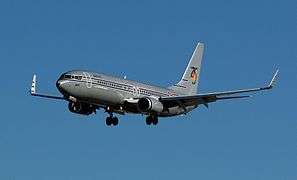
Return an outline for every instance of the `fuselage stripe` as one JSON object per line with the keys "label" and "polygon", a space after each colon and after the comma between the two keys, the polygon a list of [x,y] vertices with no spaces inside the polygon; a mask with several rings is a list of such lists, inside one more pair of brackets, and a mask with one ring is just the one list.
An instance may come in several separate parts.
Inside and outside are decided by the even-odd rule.
{"label": "fuselage stripe", "polygon": [[[153,95],[162,97],[167,96],[171,96],[168,94],[166,94],[162,92],[159,92],[151,90],[146,89],[142,87],[137,90],[138,89],[133,89],[133,86],[119,83],[111,82],[113,81],[108,81],[100,79],[96,79],[97,81],[97,82],[95,81],[94,83],[93,79],[94,80],[92,77],[92,81],[91,83],[97,85],[104,87],[109,87],[107,88],[115,89],[127,92],[144,95],[144,96],[148,96]],[[70,81],[84,83],[88,83],[88,81],[83,79],[82,80],[72,79],[67,79]],[[124,87],[125,88],[120,88],[115,86],[109,85],[108,84],[108,83],[120,86]],[[97,83],[99,82],[98,81],[104,82],[107,84]]]}

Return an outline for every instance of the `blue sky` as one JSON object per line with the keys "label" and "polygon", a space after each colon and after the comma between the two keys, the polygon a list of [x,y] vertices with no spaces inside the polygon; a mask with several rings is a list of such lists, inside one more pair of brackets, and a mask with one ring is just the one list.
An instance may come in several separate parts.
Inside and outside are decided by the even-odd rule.
{"label": "blue sky", "polygon": [[[178,1],[117,1],[113,0],[105,1],[12,1],[1,0],[0,5],[0,53],[2,85],[1,91],[0,146],[0,179],[45,180],[55,180],[133,179],[202,179],[211,180],[222,179],[235,180],[239,179],[248,180],[253,179],[290,180],[297,179],[296,119],[297,41],[297,2],[288,0],[282,1],[269,0],[257,1],[202,1],[198,0]],[[71,69],[85,69],[112,74],[164,86],[174,83],[180,78],[198,40],[206,44],[205,54],[202,68],[199,91],[203,92],[260,86],[268,82],[276,68],[280,68],[280,79],[276,88],[272,92],[259,93],[250,99],[219,102],[210,105],[209,109],[201,107],[186,116],[161,120],[157,127],[147,127],[142,116],[120,116],[120,126],[115,128],[107,128],[104,121],[106,116],[102,111],[94,116],[85,117],[69,113],[66,102],[55,101],[32,98],[27,94],[33,73],[38,73],[38,91],[56,94],[55,81],[61,73]]]}

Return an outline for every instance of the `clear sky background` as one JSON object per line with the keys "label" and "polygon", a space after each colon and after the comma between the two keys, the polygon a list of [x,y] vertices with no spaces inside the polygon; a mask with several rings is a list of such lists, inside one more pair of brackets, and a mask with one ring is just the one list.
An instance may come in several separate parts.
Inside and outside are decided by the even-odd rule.
{"label": "clear sky background", "polygon": [[[277,1],[273,0],[227,1],[198,0],[178,1],[170,0],[128,1],[78,1],[53,0],[49,1],[29,1],[0,0],[0,55],[2,84],[0,90],[0,179],[23,180],[91,180],[100,179],[113,180],[192,179],[215,180],[219,179],[238,180],[262,179],[279,180],[297,180],[297,120],[296,116],[297,104],[296,86],[297,73],[297,1],[291,0]],[[276,69],[280,67],[280,78],[277,86],[273,91],[256,94],[252,99],[218,102],[210,105],[210,108],[200,107],[186,116],[162,119],[157,127],[145,126],[144,117],[131,115],[120,116],[120,127],[110,128],[105,126],[105,114],[102,110],[96,115],[86,117],[69,113],[65,102],[30,97],[28,93],[33,73],[38,73],[38,91],[58,94],[54,83],[61,73],[73,69],[85,69],[112,74],[164,86],[168,86],[179,80],[198,40],[206,44],[205,54],[202,68],[199,91],[204,92],[261,86],[268,82]]]}

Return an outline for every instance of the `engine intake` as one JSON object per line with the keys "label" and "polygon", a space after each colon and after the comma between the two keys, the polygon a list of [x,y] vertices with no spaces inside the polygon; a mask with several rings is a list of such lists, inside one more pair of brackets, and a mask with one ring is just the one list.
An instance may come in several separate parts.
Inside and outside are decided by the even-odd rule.
{"label": "engine intake", "polygon": [[78,102],[74,103],[75,102],[70,102],[68,107],[70,112],[84,115],[88,115],[92,114],[96,110],[92,105]]}
{"label": "engine intake", "polygon": [[144,98],[139,99],[138,103],[137,104],[138,110],[141,112],[162,112],[164,108],[163,104],[158,100],[154,98],[146,97]]}

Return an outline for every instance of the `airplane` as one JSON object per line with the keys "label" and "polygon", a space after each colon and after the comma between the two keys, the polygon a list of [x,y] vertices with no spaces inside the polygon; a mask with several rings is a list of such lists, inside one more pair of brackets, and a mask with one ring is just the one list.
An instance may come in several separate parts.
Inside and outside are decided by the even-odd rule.
{"label": "airplane", "polygon": [[274,74],[269,84],[265,86],[257,88],[243,89],[228,91],[205,93],[199,94],[197,91],[199,84],[199,79],[204,48],[204,43],[199,42],[196,47],[192,55],[184,73],[180,81],[172,86],[166,88],[147,84],[121,78],[94,72],[79,70],[69,71],[62,74],[56,82],[56,87],[63,96],[59,96],[37,93],[36,88],[36,76],[34,73],[30,94],[33,96],[52,99],[63,100],[68,101],[68,108],[70,112],[85,115],[95,114],[98,109],[104,109],[109,115],[106,119],[106,126],[117,126],[120,120],[113,113],[124,115],[128,113],[146,115],[146,125],[157,125],[159,117],[169,117],[187,114],[199,106],[203,105],[208,108],[208,104],[222,100],[246,98],[252,97],[246,93],[268,90],[272,89],[275,85],[278,74],[278,69]]}

